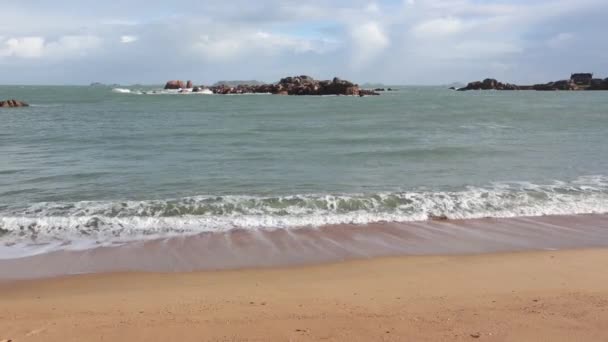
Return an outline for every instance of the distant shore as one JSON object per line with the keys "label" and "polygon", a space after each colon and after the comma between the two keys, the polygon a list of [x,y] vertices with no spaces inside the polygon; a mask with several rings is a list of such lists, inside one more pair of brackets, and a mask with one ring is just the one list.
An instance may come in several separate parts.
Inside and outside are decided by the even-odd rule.
{"label": "distant shore", "polygon": [[431,256],[388,258],[282,269],[167,274],[149,273],[128,273],[76,276],[42,280],[0,283],[0,301],[2,305],[0,324],[0,341],[243,341],[449,341],[600,341],[608,338],[606,329],[608,297],[608,249],[593,250],[554,251],[466,256]]}
{"label": "distant shore", "polygon": [[301,75],[297,76],[291,76],[280,79],[278,83],[270,83],[266,84],[253,81],[244,81],[249,83],[237,84],[233,82],[223,82],[212,86],[196,85],[191,81],[184,82],[180,80],[171,80],[166,82],[164,90],[176,90],[187,93],[190,92],[196,93],[205,92],[224,95],[231,94],[256,94],[293,95],[342,95],[357,96],[380,95],[377,91],[361,88],[358,84],[335,77],[331,80],[318,80],[306,75]]}
{"label": "distant shore", "polygon": [[530,85],[519,85],[500,82],[495,79],[489,78],[483,80],[468,83],[467,86],[460,88],[450,87],[450,89],[461,91],[474,90],[507,90],[505,91],[522,90],[551,91],[589,91],[608,90],[608,78],[594,78],[593,73],[572,73],[569,79],[567,79],[545,83]]}

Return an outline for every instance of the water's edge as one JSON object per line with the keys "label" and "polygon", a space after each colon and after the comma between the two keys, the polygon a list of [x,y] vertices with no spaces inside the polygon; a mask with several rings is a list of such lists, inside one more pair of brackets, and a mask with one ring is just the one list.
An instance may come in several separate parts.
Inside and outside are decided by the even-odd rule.
{"label": "water's edge", "polygon": [[75,274],[135,271],[156,272],[176,272],[303,265],[386,256],[476,254],[506,252],[608,247],[608,215],[570,215],[566,216],[525,217],[498,219],[439,220],[421,222],[381,223],[362,225],[335,225],[318,228],[304,228],[295,230],[275,229],[244,230],[238,229],[225,232],[210,232],[189,236],[172,237],[83,250],[62,250],[21,258],[0,260],[0,280],[50,277]]}

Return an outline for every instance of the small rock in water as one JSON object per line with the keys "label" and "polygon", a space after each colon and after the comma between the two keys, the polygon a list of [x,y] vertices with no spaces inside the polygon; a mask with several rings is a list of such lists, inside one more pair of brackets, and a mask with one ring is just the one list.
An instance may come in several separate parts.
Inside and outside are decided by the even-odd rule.
{"label": "small rock in water", "polygon": [[171,80],[166,82],[164,89],[182,89],[186,87],[186,85],[183,81],[179,80]]}
{"label": "small rock in water", "polygon": [[24,107],[28,107],[29,105],[27,103],[13,99],[8,99],[10,100],[0,101],[0,107],[3,108],[7,108]]}

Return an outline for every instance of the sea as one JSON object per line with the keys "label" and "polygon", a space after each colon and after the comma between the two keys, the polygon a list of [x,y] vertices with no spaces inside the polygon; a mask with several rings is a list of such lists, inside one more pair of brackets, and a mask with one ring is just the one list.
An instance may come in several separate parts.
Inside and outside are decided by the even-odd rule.
{"label": "sea", "polygon": [[15,258],[65,249],[84,249],[135,241],[189,236],[209,232],[287,230],[344,225],[362,226],[385,222],[408,222],[559,215],[600,214],[608,212],[608,97],[605,92],[468,91],[458,92],[441,87],[398,86],[375,97],[181,94],[157,90],[153,87],[55,86],[0,86],[0,99],[15,98],[32,104],[28,108],[0,109],[0,258]]}

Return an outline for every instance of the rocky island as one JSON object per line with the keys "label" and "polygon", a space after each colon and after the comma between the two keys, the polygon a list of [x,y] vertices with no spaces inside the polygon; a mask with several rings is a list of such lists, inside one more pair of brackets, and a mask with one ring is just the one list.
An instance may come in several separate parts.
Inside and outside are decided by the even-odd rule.
{"label": "rocky island", "polygon": [[13,99],[8,99],[10,100],[0,101],[0,108],[7,108],[24,107],[28,107],[29,105],[27,103]]}
{"label": "rocky island", "polygon": [[479,90],[525,90],[548,91],[555,91],[559,90],[572,91],[595,90],[608,90],[608,78],[603,79],[599,78],[593,78],[593,73],[575,73],[567,80],[561,80],[542,84],[528,85],[518,85],[500,82],[495,79],[487,79],[480,81],[470,82],[466,87],[457,89],[458,91]]}
{"label": "rocky island", "polygon": [[173,89],[182,92],[211,92],[215,94],[253,94],[260,93],[282,95],[347,95],[356,96],[379,95],[376,91],[363,89],[356,84],[352,82],[335,77],[333,80],[316,80],[310,76],[302,75],[282,78],[278,83],[264,84],[242,84],[234,85],[226,83],[221,83],[211,86],[194,86],[191,81],[184,82],[179,80],[173,80],[166,82],[164,89]]}

